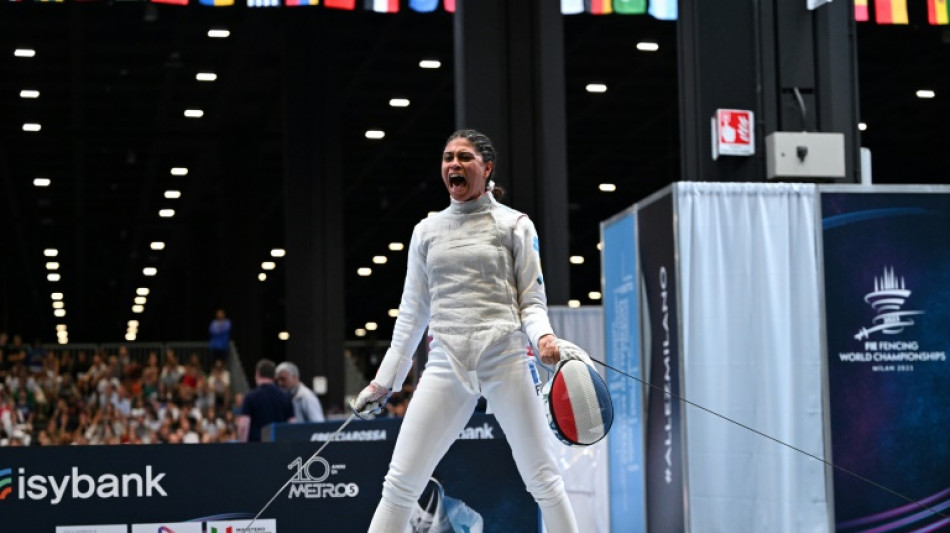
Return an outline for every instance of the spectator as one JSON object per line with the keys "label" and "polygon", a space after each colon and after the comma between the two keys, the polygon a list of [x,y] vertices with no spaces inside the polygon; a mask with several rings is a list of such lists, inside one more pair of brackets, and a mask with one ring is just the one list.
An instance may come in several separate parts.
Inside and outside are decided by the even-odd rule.
{"label": "spectator", "polygon": [[255,366],[255,380],[257,387],[246,394],[237,419],[238,440],[242,442],[253,442],[261,440],[261,429],[267,425],[273,423],[293,421],[293,407],[290,397],[274,384],[275,366],[272,360],[262,358]]}
{"label": "spectator", "polygon": [[215,318],[211,323],[209,327],[210,340],[209,341],[209,347],[215,360],[227,361],[229,352],[230,345],[231,321],[227,318],[224,309],[217,309]]}
{"label": "spectator", "polygon": [[294,417],[297,422],[323,422],[325,418],[321,404],[315,393],[299,380],[299,369],[293,362],[282,362],[276,368],[276,380],[279,387],[291,396],[294,410]]}
{"label": "spectator", "polygon": [[224,361],[220,360],[216,360],[208,380],[208,386],[214,395],[215,403],[215,407],[226,410],[230,408],[230,392],[231,388],[230,377],[230,373],[225,366]]}
{"label": "spectator", "polygon": [[184,375],[184,367],[178,363],[177,357],[171,348],[166,351],[166,360],[160,376],[160,394],[162,399],[167,401],[177,399],[179,383]]}

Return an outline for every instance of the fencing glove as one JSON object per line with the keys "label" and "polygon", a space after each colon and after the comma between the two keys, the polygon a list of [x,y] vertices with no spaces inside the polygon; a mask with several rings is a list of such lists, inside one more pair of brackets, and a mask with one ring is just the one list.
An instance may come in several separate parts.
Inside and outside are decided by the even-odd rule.
{"label": "fencing glove", "polygon": [[381,385],[375,381],[371,381],[369,385],[361,391],[355,400],[351,403],[351,407],[356,415],[363,419],[370,419],[371,415],[375,415],[381,413],[383,408],[391,394],[391,390]]}

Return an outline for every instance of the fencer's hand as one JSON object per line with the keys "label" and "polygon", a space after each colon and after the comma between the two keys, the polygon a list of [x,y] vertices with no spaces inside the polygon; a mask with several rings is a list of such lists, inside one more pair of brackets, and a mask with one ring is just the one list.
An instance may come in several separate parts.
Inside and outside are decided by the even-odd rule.
{"label": "fencer's hand", "polygon": [[548,334],[541,337],[538,342],[539,358],[542,363],[549,366],[554,365],[560,360],[560,353],[559,348],[556,342],[558,338],[553,334]]}
{"label": "fencer's hand", "polygon": [[361,391],[355,400],[351,403],[351,407],[356,415],[361,418],[366,419],[372,415],[379,414],[391,394],[391,390],[372,380],[369,385]]}

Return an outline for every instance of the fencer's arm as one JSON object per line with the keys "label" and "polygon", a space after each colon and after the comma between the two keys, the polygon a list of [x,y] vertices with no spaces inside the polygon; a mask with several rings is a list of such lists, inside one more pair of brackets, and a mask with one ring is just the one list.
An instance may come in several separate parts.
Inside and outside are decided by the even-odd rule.
{"label": "fencer's arm", "polygon": [[521,216],[516,223],[513,234],[513,252],[515,275],[517,285],[519,310],[523,328],[533,345],[537,347],[539,357],[544,364],[553,364],[559,357],[555,335],[547,314],[547,303],[540,258],[538,237],[534,224],[527,216]]}
{"label": "fencer's arm", "polygon": [[391,345],[383,359],[374,381],[392,391],[400,390],[410,370],[414,353],[424,333],[430,317],[430,305],[427,275],[425,265],[425,254],[422,248],[421,223],[414,228],[408,252],[407,272],[397,318],[393,332]]}

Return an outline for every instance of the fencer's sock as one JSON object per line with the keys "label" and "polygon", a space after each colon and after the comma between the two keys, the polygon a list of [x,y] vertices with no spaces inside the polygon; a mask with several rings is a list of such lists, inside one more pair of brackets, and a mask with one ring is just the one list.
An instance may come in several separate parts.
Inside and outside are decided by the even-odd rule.
{"label": "fencer's sock", "polygon": [[561,495],[552,499],[539,504],[540,509],[545,526],[548,533],[579,533],[578,527],[571,503],[566,494],[562,493]]}
{"label": "fencer's sock", "polygon": [[384,497],[379,502],[368,530],[368,533],[405,533],[408,528],[412,507],[403,508],[395,505]]}

